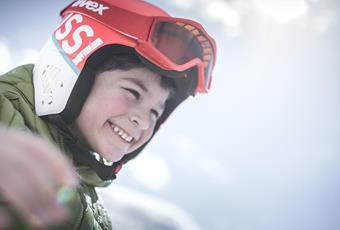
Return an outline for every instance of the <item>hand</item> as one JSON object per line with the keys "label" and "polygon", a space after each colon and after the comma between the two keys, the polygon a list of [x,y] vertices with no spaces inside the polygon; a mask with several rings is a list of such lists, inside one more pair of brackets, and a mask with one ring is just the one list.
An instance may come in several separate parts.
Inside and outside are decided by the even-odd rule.
{"label": "hand", "polygon": [[[43,139],[32,134],[11,130],[6,130],[0,129],[0,193],[3,198],[12,205],[19,214],[30,224],[36,227],[41,227],[61,221],[66,217],[67,210],[57,199],[58,188],[65,188],[65,186],[75,187],[78,182],[78,177],[70,163],[57,148]],[[5,227],[1,225],[10,224],[8,217],[0,208],[0,227]]]}

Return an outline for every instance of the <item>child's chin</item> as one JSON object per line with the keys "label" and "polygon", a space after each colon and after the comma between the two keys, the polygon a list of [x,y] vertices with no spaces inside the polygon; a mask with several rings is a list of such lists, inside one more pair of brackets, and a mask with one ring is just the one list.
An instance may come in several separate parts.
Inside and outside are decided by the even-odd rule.
{"label": "child's chin", "polygon": [[122,159],[125,154],[124,153],[115,151],[116,152],[112,152],[112,150],[110,151],[104,153],[106,154],[102,154],[102,158],[103,157],[107,160],[112,162],[116,162]]}

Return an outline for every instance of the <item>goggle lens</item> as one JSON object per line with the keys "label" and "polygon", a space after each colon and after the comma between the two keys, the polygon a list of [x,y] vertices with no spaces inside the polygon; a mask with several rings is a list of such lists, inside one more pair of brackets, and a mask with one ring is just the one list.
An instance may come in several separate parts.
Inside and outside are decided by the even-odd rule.
{"label": "goggle lens", "polygon": [[212,46],[209,41],[203,33],[193,25],[177,22],[159,22],[155,27],[151,39],[152,44],[156,48],[164,55],[168,58],[174,63],[178,65],[182,65],[187,63],[196,58],[199,58],[203,62],[204,68],[204,79],[205,87],[208,88],[210,80],[214,59],[213,50]]}

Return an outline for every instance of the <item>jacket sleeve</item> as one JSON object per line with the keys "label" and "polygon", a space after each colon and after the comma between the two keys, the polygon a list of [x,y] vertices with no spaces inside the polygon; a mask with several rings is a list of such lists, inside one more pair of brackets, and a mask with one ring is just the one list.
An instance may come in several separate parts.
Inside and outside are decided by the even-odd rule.
{"label": "jacket sleeve", "polygon": [[14,106],[12,103],[17,103],[15,97],[15,95],[12,96],[12,102],[7,97],[2,94],[0,94],[0,121],[1,125],[10,128],[16,128],[20,130],[26,131],[30,130],[26,127],[24,120],[22,116]]}

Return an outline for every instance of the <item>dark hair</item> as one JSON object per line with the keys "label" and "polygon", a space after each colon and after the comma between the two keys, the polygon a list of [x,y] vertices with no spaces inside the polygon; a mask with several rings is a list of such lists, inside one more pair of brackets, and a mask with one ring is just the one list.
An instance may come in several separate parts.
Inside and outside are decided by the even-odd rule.
{"label": "dark hair", "polygon": [[[137,56],[132,53],[117,53],[119,54],[114,54],[112,55],[98,66],[96,69],[95,73],[96,77],[97,75],[106,71],[114,70],[118,69],[119,70],[129,70],[135,68],[147,68],[152,71],[154,71],[149,68],[143,63],[141,61]],[[160,84],[161,87],[165,89],[169,90],[170,94],[169,98],[170,98],[174,95],[176,87],[175,86],[174,80],[172,78],[161,75]]]}

